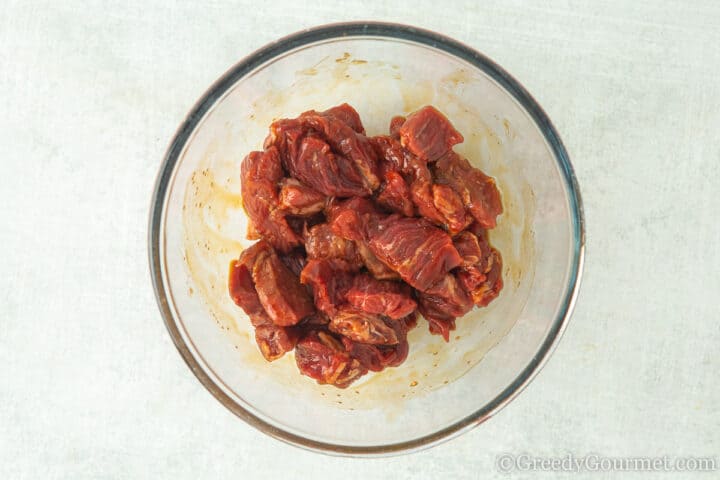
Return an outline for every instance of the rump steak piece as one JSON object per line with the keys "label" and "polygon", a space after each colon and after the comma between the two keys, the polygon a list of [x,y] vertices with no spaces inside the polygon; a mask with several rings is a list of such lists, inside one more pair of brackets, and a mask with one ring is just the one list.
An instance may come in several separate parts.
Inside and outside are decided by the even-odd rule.
{"label": "rump steak piece", "polygon": [[352,285],[346,295],[347,302],[353,307],[368,313],[383,315],[396,320],[408,316],[416,310],[417,304],[411,295],[411,290],[408,285],[400,282],[378,280],[369,274],[359,274],[354,277]]}
{"label": "rump steak piece", "polygon": [[295,119],[283,119],[273,122],[270,127],[270,133],[263,144],[267,150],[271,145],[277,147],[282,157],[282,163],[290,174],[312,188],[326,195],[345,196],[363,196],[371,194],[381,184],[378,177],[376,155],[370,141],[365,135],[359,116],[349,105],[344,104],[324,112],[310,111],[305,112]]}
{"label": "rump steak piece", "polygon": [[302,124],[318,132],[334,151],[351,160],[357,171],[362,177],[369,193],[377,189],[380,183],[377,173],[377,165],[375,152],[369,140],[365,135],[354,130],[352,126],[345,123],[346,118],[339,118],[335,115],[322,112],[308,111],[300,115],[297,120]]}
{"label": "rump steak piece", "polygon": [[374,221],[383,216],[369,199],[357,197],[343,202],[330,202],[326,210],[329,225],[334,233],[346,239],[354,241],[358,252],[363,262],[372,275],[378,279],[385,280],[400,279],[399,275],[387,265],[377,258],[368,245],[366,227],[367,223]]}
{"label": "rump steak piece", "polygon": [[362,135],[366,133],[358,113],[353,107],[346,103],[344,103],[331,108],[323,112],[320,112],[320,115],[336,118],[352,128],[356,132]]}
{"label": "rump steak piece", "polygon": [[300,279],[302,283],[311,287],[314,295],[314,303],[317,309],[331,317],[337,314],[339,306],[345,303],[345,297],[352,283],[352,274],[344,268],[344,264],[336,263],[331,259],[311,259],[307,263],[301,274]]}
{"label": "rump steak piece", "polygon": [[255,339],[264,358],[270,361],[276,360],[295,348],[299,333],[295,327],[282,327],[275,325],[262,325],[255,328]]}
{"label": "rump steak piece", "polygon": [[384,263],[397,272],[403,280],[422,292],[441,279],[452,269],[461,264],[462,260],[447,233],[421,218],[409,218],[394,214],[369,224],[367,228],[368,245],[373,253]]}
{"label": "rump steak piece", "polygon": [[376,345],[357,342],[345,337],[341,338],[343,343],[351,357],[357,359],[362,366],[371,371],[379,372],[388,367],[394,367],[399,365],[406,359],[409,352],[409,345],[407,339],[407,332],[416,325],[417,314],[414,313],[402,320],[393,322],[388,322],[388,324],[395,332],[398,339],[398,343],[394,345]]}
{"label": "rump steak piece", "polygon": [[284,178],[280,183],[279,203],[280,208],[294,215],[305,216],[314,214],[323,211],[325,204],[326,197],[321,193],[303,184],[298,180],[291,178]]}
{"label": "rump steak piece", "polygon": [[379,204],[389,210],[408,216],[414,216],[415,206],[420,215],[439,225],[444,226],[453,234],[461,231],[471,223],[472,217],[468,215],[460,197],[451,187],[434,183],[432,172],[428,167],[427,159],[416,156],[404,149],[398,141],[386,136],[377,136],[372,139],[379,159],[380,171],[384,180],[376,197]]}
{"label": "rump steak piece", "polygon": [[234,302],[243,309],[250,319],[253,326],[272,324],[272,321],[265,311],[257,294],[252,277],[252,273],[256,259],[261,252],[268,251],[272,248],[267,242],[261,240],[243,251],[239,258],[230,262],[230,268],[228,280],[228,287],[230,295]]}
{"label": "rump steak piece", "polygon": [[273,249],[264,249],[258,253],[252,271],[252,278],[260,301],[265,311],[275,325],[282,326],[290,326],[296,324],[306,317],[314,313],[315,309],[311,298],[306,289],[301,285],[299,280],[281,260]]}
{"label": "rump steak piece", "polygon": [[281,180],[283,173],[277,149],[271,148],[263,152],[252,152],[246,156],[241,165],[241,185],[243,200],[243,204],[252,225],[252,230],[266,240],[274,247],[283,252],[289,251],[301,244],[301,239],[290,227],[283,211],[279,209],[279,203],[277,183]]}
{"label": "rump steak piece", "polygon": [[404,123],[400,126],[398,130],[402,146],[417,156],[425,159],[430,162],[436,161],[456,144],[463,142],[464,138],[453,126],[446,117],[432,106],[426,106],[408,116]]}
{"label": "rump steak piece", "polygon": [[[253,276],[256,266],[261,263],[266,264],[269,258],[279,259],[267,241],[261,240],[242,252],[240,258],[231,262],[228,287],[233,301],[245,311],[255,329],[255,338],[262,354],[269,362],[279,358],[285,353],[293,349],[298,337],[298,332],[291,327],[276,324],[266,309],[257,289]],[[292,297],[287,300],[280,296],[282,301],[289,302],[296,313],[307,306],[302,300],[294,301],[297,297]],[[290,276],[284,281],[288,283],[297,282],[297,277],[281,263],[282,267],[277,275]],[[261,290],[268,287],[260,285]]]}
{"label": "rump steak piece", "polygon": [[343,307],[331,319],[329,325],[330,330],[354,341],[362,343],[381,345],[392,345],[397,344],[399,340],[395,331],[381,316],[365,312],[361,310],[350,307]]}
{"label": "rump steak piece", "polygon": [[496,227],[496,217],[503,212],[500,194],[493,178],[486,175],[481,171],[471,166],[468,160],[451,151],[438,160],[434,167],[434,172],[437,183],[449,185],[460,197],[467,209],[482,228],[488,229]]}
{"label": "rump steak piece", "polygon": [[343,344],[329,332],[322,330],[311,330],[306,332],[298,342],[295,348],[295,357],[297,365],[301,373],[314,379],[320,384],[330,384],[340,388],[345,388],[355,380],[367,372],[367,368],[361,365],[358,360],[350,357]]}
{"label": "rump steak piece", "polygon": [[338,265],[344,264],[347,270],[355,272],[359,270],[363,265],[363,261],[354,242],[346,239],[334,233],[331,228],[327,223],[323,223],[310,228],[305,235],[305,246],[308,259],[333,259]]}

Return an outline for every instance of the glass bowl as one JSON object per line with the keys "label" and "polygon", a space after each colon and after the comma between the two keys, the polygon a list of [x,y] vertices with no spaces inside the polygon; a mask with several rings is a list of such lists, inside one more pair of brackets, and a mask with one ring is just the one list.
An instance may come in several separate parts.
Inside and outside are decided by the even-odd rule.
{"label": "glass bowl", "polygon": [[[526,90],[498,65],[473,49],[438,34],[408,26],[382,23],[348,23],[324,26],[297,33],[262,48],[230,69],[197,102],[175,135],[160,170],[151,207],[149,242],[150,265],[156,296],[168,330],[181,355],[204,386],[233,413],[269,435],[311,450],[348,455],[379,455],[418,450],[464,432],[486,420],[518,394],[543,365],[564,330],[577,295],[584,251],[584,228],[579,190],[568,156],[550,120]],[[251,150],[260,149],[272,119],[295,116],[308,109],[322,110],[343,102],[351,103],[359,112],[369,134],[386,133],[389,119],[431,103],[445,113],[466,139],[456,150],[497,180],[506,210],[489,236],[504,258],[504,291],[488,308],[475,309],[460,320],[448,343],[430,334],[424,321],[409,335],[410,353],[405,364],[364,378],[344,390],[318,384],[298,372],[292,353],[270,364],[264,360],[255,345],[249,320],[231,301],[226,290],[227,265],[252,243],[245,238],[247,220],[241,206],[239,175],[241,159]]]}

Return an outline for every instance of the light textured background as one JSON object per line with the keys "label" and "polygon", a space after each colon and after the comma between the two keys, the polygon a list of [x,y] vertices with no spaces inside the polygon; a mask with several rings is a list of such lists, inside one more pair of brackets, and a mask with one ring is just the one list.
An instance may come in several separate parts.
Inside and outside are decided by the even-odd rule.
{"label": "light textured background", "polygon": [[[493,478],[495,457],[503,452],[549,455],[599,453],[607,455],[720,455],[720,247],[720,4],[714,1],[458,2],[452,7],[436,0],[384,2],[350,1],[343,6],[300,0],[233,4],[220,1],[176,3],[166,0],[147,6],[144,1],[45,2],[5,1],[0,12],[0,243],[4,251],[0,261],[0,478],[178,478],[390,478]],[[521,396],[489,422],[460,438],[420,454],[380,460],[358,460],[324,457],[276,442],[239,421],[203,389],[179,357],[161,321],[151,289],[146,258],[146,222],[152,186],[162,155],[178,123],[207,86],[238,59],[279,36],[320,23],[361,18],[401,21],[440,31],[483,51],[517,77],[545,108],[560,132],[573,159],[584,198],[587,221],[587,261],[580,301],[566,334],[548,365]]]}

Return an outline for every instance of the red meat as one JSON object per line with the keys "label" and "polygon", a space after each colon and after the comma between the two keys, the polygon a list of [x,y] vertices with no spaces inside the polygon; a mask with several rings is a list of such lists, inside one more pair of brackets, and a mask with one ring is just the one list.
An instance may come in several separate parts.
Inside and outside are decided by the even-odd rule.
{"label": "red meat", "polygon": [[297,277],[283,263],[272,249],[259,252],[253,266],[252,277],[259,299],[265,311],[275,325],[282,326],[294,325],[315,312],[312,300],[305,288],[301,285]]}
{"label": "red meat", "polygon": [[284,156],[284,164],[290,174],[315,190],[329,196],[339,196],[343,197],[368,195],[372,191],[365,186],[363,178],[357,171],[352,161],[343,155],[334,153],[328,143],[318,136],[312,134],[300,139],[297,156]]}
{"label": "red meat", "polygon": [[301,239],[292,229],[287,222],[284,211],[278,209],[279,203],[277,185],[283,174],[279,159],[279,155],[276,149],[271,148],[263,152],[252,152],[243,160],[241,170],[241,185],[244,207],[252,224],[253,231],[264,238],[280,251],[286,252],[301,244]]}
{"label": "red meat", "polygon": [[468,231],[464,231],[453,237],[453,243],[462,258],[463,266],[475,265],[483,259],[484,255],[477,236]]}
{"label": "red meat", "polygon": [[422,292],[441,279],[452,269],[458,266],[462,261],[448,234],[423,219],[403,217],[399,215],[391,215],[368,226],[368,244],[372,252],[384,263],[397,272],[403,280]]}
{"label": "red meat", "polygon": [[354,277],[353,283],[346,295],[347,302],[353,307],[368,313],[383,315],[393,319],[400,319],[409,315],[416,310],[417,304],[411,295],[411,289],[405,283],[378,280],[368,274],[360,274]]}
{"label": "red meat", "polygon": [[365,135],[365,131],[358,113],[353,107],[346,103],[331,108],[323,112],[320,112],[320,115],[333,117],[341,121],[352,128],[356,132],[362,135]]}
{"label": "red meat", "polygon": [[417,315],[414,313],[402,320],[394,322],[388,322],[388,324],[395,332],[398,339],[398,343],[394,345],[375,345],[356,342],[346,337],[342,337],[342,341],[346,349],[352,358],[357,359],[361,365],[371,371],[379,372],[388,367],[394,367],[399,365],[406,359],[409,352],[409,345],[407,339],[407,332],[415,326],[415,320]]}
{"label": "red meat", "polygon": [[299,277],[301,272],[305,265],[307,261],[306,257],[304,253],[301,249],[297,249],[285,254],[279,254],[280,258],[284,265],[292,272],[294,276]]}
{"label": "red meat", "polygon": [[472,166],[466,159],[451,151],[442,157],[436,164],[434,170],[437,183],[449,185],[459,196],[466,207],[481,227],[488,229],[496,227],[496,219],[503,211],[500,194],[495,184],[495,180]]}
{"label": "red meat", "polygon": [[[409,151],[405,150],[397,139],[391,136],[379,135],[370,139],[377,155],[380,170],[393,170],[401,172],[405,174],[410,173],[411,169],[411,163],[416,159]],[[427,162],[422,161],[423,165]]]}
{"label": "red meat", "polygon": [[358,378],[368,372],[367,368],[361,365],[357,359],[351,358],[340,341],[328,332],[320,330],[309,330],[298,342],[295,349],[295,357],[297,365],[301,373],[314,379],[320,384],[329,384],[341,388],[345,388]]}
{"label": "red meat", "polygon": [[326,198],[324,195],[294,179],[290,178],[284,178],[280,184],[279,202],[280,208],[291,214],[304,216],[314,214],[323,211]]}
{"label": "red meat", "polygon": [[383,181],[376,197],[378,204],[388,210],[408,216],[413,216],[415,208],[411,198],[410,188],[401,174],[395,171],[389,171],[383,174]]}
{"label": "red meat", "polygon": [[371,221],[377,221],[382,215],[368,198],[355,198],[342,202],[330,202],[326,210],[328,221],[334,233],[344,238],[354,241],[358,252],[363,262],[372,275],[378,279],[384,280],[399,279],[399,275],[387,265],[377,258],[368,245],[366,226]]}
{"label": "red meat", "polygon": [[344,388],[366,373],[401,364],[409,354],[408,331],[416,326],[419,313],[427,319],[430,331],[448,340],[457,320],[475,306],[484,306],[497,297],[503,285],[501,256],[488,242],[487,229],[494,227],[502,208],[500,193],[493,180],[451,150],[463,137],[438,110],[427,106],[406,117],[395,117],[390,121],[389,134],[368,138],[357,111],[344,103],[325,111],[306,111],[296,118],[273,121],[262,152],[252,152],[242,161],[241,182],[244,206],[249,216],[248,238],[260,240],[229,265],[228,287],[232,300],[248,314],[255,329],[255,339],[263,356],[271,362],[294,348],[299,371],[323,384]]}
{"label": "red meat", "polygon": [[234,302],[243,309],[250,319],[252,324],[256,326],[268,324],[272,324],[272,321],[264,310],[257,293],[255,287],[252,277],[253,268],[257,257],[261,252],[270,250],[271,248],[267,242],[261,240],[242,252],[239,259],[231,261],[228,282],[228,287],[230,295]]}
{"label": "red meat", "polygon": [[335,152],[351,160],[356,168],[357,172],[362,176],[366,187],[370,193],[379,186],[380,182],[377,173],[377,161],[375,152],[368,138],[354,129],[338,117],[312,111],[302,113],[298,120],[301,124],[310,128],[319,133]]}
{"label": "red meat", "polygon": [[474,288],[470,293],[475,304],[481,307],[486,306],[498,296],[503,286],[502,273],[502,260],[499,252],[495,249],[491,249],[491,254],[489,257],[486,275],[486,279],[479,285]]}
{"label": "red meat", "polygon": [[344,303],[347,292],[352,284],[352,275],[340,265],[336,264],[331,260],[325,259],[310,259],[301,274],[300,279],[302,283],[311,287],[314,294],[314,303],[318,310],[331,317],[335,316],[338,311],[338,307]]}
{"label": "red meat", "polygon": [[391,119],[389,127],[389,132],[391,137],[399,141],[400,135],[400,129],[405,122],[406,118],[402,116],[396,116]]}
{"label": "red meat", "polygon": [[463,136],[458,132],[444,115],[431,106],[426,106],[408,116],[404,123],[398,129],[402,145],[415,155],[431,162],[435,161],[452,148],[453,145],[463,142]]}
{"label": "red meat", "polygon": [[265,256],[275,254],[271,246],[266,242],[261,240],[243,252],[238,260],[232,261],[230,265],[229,284],[229,290],[234,302],[242,308],[250,318],[251,322],[255,328],[255,338],[262,354],[269,361],[273,361],[294,348],[298,335],[297,331],[286,327],[275,325],[265,310],[258,294],[252,277],[252,273],[257,262],[262,261]]}
{"label": "red meat", "polygon": [[384,263],[378,259],[376,255],[371,250],[365,241],[360,241],[355,243],[365,266],[372,275],[375,278],[379,280],[400,280],[400,275]]}
{"label": "red meat", "polygon": [[392,327],[387,324],[381,316],[368,313],[361,310],[350,307],[342,307],[331,319],[329,325],[330,330],[354,341],[362,343],[381,345],[392,345],[397,344],[399,340],[395,331]]}
{"label": "red meat", "polygon": [[336,264],[345,264],[347,271],[357,271],[363,266],[363,260],[357,250],[355,243],[337,235],[332,230],[329,224],[323,223],[313,227],[306,232],[305,237],[305,246],[307,253],[308,259],[332,259],[336,260]]}
{"label": "red meat", "polygon": [[468,226],[472,222],[472,218],[468,215],[461,199],[452,188],[446,185],[438,184],[432,184],[433,205],[442,218],[442,223],[446,225],[451,234],[458,233]]}
{"label": "red meat", "polygon": [[255,328],[255,340],[263,356],[269,361],[273,361],[281,357],[286,353],[294,349],[298,338],[298,330],[294,327],[282,327],[274,325],[262,325]]}
{"label": "red meat", "polygon": [[465,314],[472,309],[473,303],[472,299],[459,282],[455,275],[451,274],[447,274],[444,278],[423,292],[418,293],[419,304],[424,306],[425,310],[441,313],[453,317],[459,317]]}

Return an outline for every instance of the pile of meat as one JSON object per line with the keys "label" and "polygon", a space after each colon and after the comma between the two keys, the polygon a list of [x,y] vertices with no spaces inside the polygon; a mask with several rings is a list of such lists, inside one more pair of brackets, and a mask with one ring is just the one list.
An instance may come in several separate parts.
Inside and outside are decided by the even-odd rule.
{"label": "pile of meat", "polygon": [[230,264],[229,289],[232,300],[246,312],[254,326],[257,345],[269,362],[294,349],[299,371],[323,383],[343,388],[366,373],[401,364],[408,354],[407,332],[416,325],[418,313],[428,321],[430,331],[447,339],[457,320],[475,306],[485,306],[497,296],[502,287],[500,254],[488,244],[487,230],[493,228],[503,207],[494,181],[451,149],[464,139],[443,114],[428,105],[405,118],[397,116],[390,121],[389,135],[367,137],[357,111],[345,103],[324,112],[308,111],[293,119],[275,120],[262,150],[249,153],[242,163],[241,174],[243,203],[251,223],[247,238],[260,240]]}

